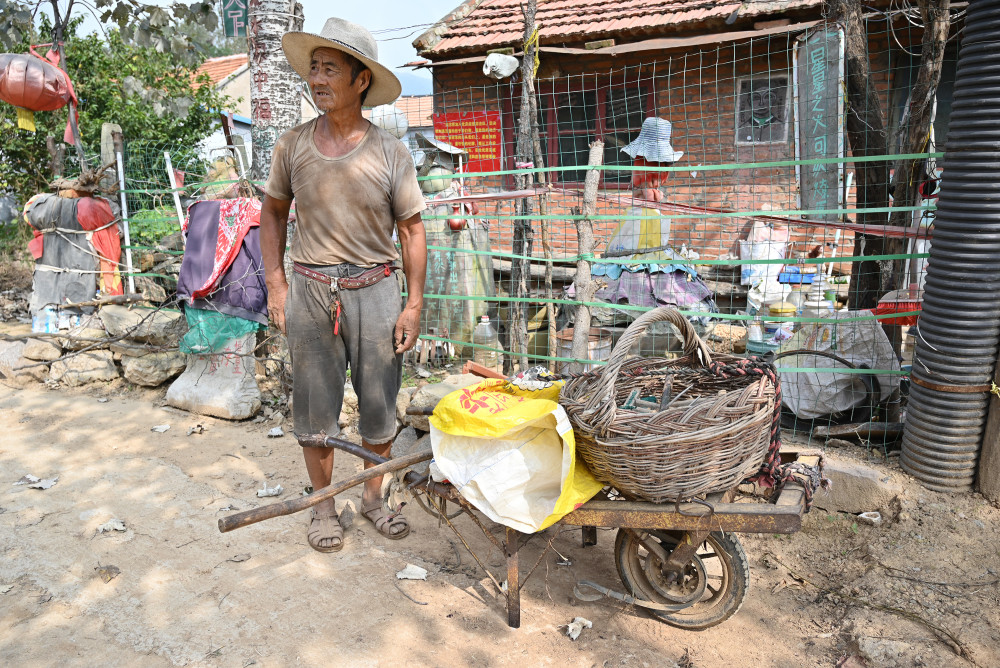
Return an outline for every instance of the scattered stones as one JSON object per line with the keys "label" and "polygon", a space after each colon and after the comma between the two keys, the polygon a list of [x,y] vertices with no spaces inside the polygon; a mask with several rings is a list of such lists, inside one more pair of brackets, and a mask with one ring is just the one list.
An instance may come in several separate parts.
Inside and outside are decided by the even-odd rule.
{"label": "scattered stones", "polygon": [[832,484],[830,488],[817,490],[814,500],[816,506],[831,512],[843,512],[857,514],[877,509],[885,513],[890,511],[892,502],[903,490],[902,486],[886,474],[868,466],[838,458],[827,452],[825,456],[824,476],[830,479]]}
{"label": "scattered stones", "polygon": [[[452,392],[467,386],[481,382],[482,378],[469,374],[461,374],[447,377],[444,382],[424,385],[415,392],[410,402],[410,406],[422,408],[432,408],[443,398]],[[407,426],[411,426],[418,430],[425,432],[430,432],[428,416],[424,415],[404,415],[402,422]]]}
{"label": "scattered stones", "polygon": [[73,338],[60,338],[59,341],[64,349],[73,351],[78,350],[94,345],[94,341],[72,340],[75,339],[104,339],[109,337],[101,320],[95,315],[84,315],[76,326],[70,328],[67,332],[67,337]]}
{"label": "scattered stones", "polygon": [[396,407],[396,412],[397,420],[405,423],[405,412],[410,403],[410,401],[417,388],[413,387],[401,388],[397,396]]}
{"label": "scattered stones", "polygon": [[118,378],[118,371],[115,365],[111,352],[104,350],[96,350],[77,354],[67,358],[53,362],[50,367],[49,378],[69,386],[76,386],[96,382],[113,380]]}
{"label": "scattered stones", "polygon": [[[414,427],[405,427],[398,434],[394,440],[391,447],[391,457],[395,459],[430,447],[430,439],[429,435],[419,436]],[[425,475],[428,471],[429,461],[424,461],[409,468],[421,475]]]}
{"label": "scattered stones", "polygon": [[140,357],[123,356],[121,360],[125,378],[135,384],[151,387],[155,387],[179,375],[185,368],[188,360],[184,354],[176,351],[164,352],[151,353]]}
{"label": "scattered stones", "polygon": [[14,367],[23,356],[23,350],[26,345],[24,341],[0,341],[0,376],[10,378],[14,377]]}
{"label": "scattered stones", "polygon": [[99,314],[106,330],[112,337],[125,336],[136,341],[163,346],[176,346],[187,329],[186,319],[180,311],[153,310],[146,308],[132,308],[116,305],[102,307]]}
{"label": "scattered stones", "polygon": [[17,383],[21,384],[29,382],[45,382],[49,377],[49,366],[26,358],[22,357],[12,366],[12,379]]}
{"label": "scattered stones", "polygon": [[869,665],[885,668],[902,668],[912,665],[907,658],[912,654],[914,648],[906,643],[882,638],[859,636],[856,640],[860,655],[869,661]]}
{"label": "scattered stones", "polygon": [[882,524],[882,517],[880,513],[876,511],[862,512],[858,516],[858,520],[862,523],[877,527]]}
{"label": "scattered stones", "polygon": [[349,383],[345,385],[343,399],[342,412],[349,415],[358,412],[358,397],[351,384]]}
{"label": "scattered stones", "polygon": [[27,340],[22,351],[22,356],[29,360],[50,362],[58,359],[63,353],[61,346],[53,339],[41,339],[31,338]]}

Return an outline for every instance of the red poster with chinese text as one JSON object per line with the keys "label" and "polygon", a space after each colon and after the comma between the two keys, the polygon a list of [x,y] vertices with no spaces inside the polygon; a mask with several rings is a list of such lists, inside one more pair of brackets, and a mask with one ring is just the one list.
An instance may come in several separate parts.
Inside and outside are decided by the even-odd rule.
{"label": "red poster with chinese text", "polygon": [[501,171],[501,138],[500,111],[481,111],[464,113],[459,112],[443,113],[433,115],[434,136],[438,140],[466,150],[468,154],[468,162],[463,169],[464,173]]}

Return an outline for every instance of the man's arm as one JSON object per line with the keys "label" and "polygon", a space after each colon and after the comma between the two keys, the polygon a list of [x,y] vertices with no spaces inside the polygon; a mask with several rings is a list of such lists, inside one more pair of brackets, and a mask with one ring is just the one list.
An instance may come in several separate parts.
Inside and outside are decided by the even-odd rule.
{"label": "man's arm", "polygon": [[268,309],[270,318],[282,333],[286,331],[284,308],[288,290],[288,285],[284,267],[284,256],[287,239],[287,226],[291,200],[279,200],[265,194],[262,206],[260,221],[260,244],[265,273],[265,281],[268,291]]}
{"label": "man's arm", "polygon": [[396,345],[396,353],[401,353],[413,348],[419,335],[420,315],[423,303],[423,294],[426,270],[427,251],[425,230],[419,213],[406,220],[397,223],[398,235],[401,247],[404,274],[406,278],[408,295],[406,304],[397,321],[394,332],[394,338]]}

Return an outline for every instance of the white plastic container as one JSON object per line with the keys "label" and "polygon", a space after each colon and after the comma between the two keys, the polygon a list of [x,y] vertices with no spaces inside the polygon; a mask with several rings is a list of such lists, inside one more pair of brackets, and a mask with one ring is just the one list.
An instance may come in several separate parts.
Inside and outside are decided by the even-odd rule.
{"label": "white plastic container", "polygon": [[473,353],[473,361],[489,369],[498,371],[502,373],[502,366],[503,360],[499,342],[498,333],[492,326],[488,315],[483,315],[473,331],[472,341],[476,346]]}
{"label": "white plastic container", "polygon": [[58,333],[59,329],[59,316],[55,308],[50,305],[43,308],[36,312],[32,319],[32,332],[37,333]]}

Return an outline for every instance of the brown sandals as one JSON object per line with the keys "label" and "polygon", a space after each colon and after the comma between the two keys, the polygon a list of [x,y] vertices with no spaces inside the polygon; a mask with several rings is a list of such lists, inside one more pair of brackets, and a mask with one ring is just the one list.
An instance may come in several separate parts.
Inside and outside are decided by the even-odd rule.
{"label": "brown sandals", "polygon": [[[307,539],[310,546],[317,551],[326,553],[340,551],[344,544],[344,534],[343,529],[339,522],[339,516],[335,511],[321,514],[313,509],[311,520],[307,534]],[[333,544],[323,545],[323,541],[329,541]]]}
{"label": "brown sandals", "polygon": [[380,498],[370,505],[363,505],[361,513],[365,518],[372,522],[378,532],[388,539],[397,540],[404,538],[410,533],[410,527],[406,519],[399,514],[391,512],[385,509]]}

